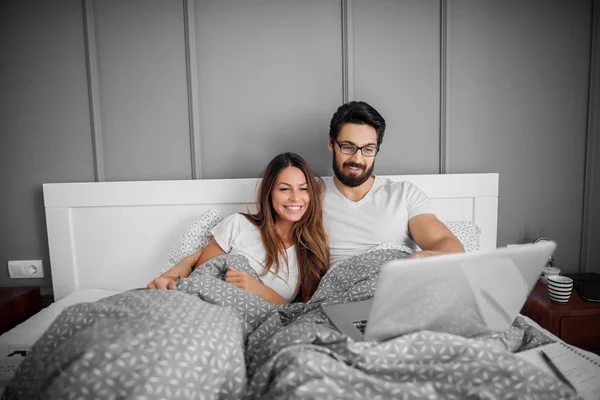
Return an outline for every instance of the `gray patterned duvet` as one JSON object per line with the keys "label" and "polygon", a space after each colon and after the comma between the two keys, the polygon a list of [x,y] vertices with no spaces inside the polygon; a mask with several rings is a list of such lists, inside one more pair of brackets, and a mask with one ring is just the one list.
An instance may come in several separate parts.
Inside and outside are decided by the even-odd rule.
{"label": "gray patterned duvet", "polygon": [[243,257],[230,254],[215,258],[178,283],[177,291],[153,290],[134,290],[90,303],[77,304],[64,310],[33,348],[4,393],[2,399],[289,399],[297,398],[336,399],[486,399],[507,398],[530,399],[563,399],[576,398],[572,391],[553,377],[518,358],[512,353],[541,345],[547,339],[518,317],[510,330],[475,338],[468,338],[435,331],[420,331],[403,335],[384,342],[355,342],[333,328],[320,309],[320,304],[356,301],[372,297],[379,267],[391,260],[406,257],[406,253],[396,249],[383,249],[355,256],[328,272],[310,302],[279,306],[271,304],[221,280],[228,266],[253,272]]}

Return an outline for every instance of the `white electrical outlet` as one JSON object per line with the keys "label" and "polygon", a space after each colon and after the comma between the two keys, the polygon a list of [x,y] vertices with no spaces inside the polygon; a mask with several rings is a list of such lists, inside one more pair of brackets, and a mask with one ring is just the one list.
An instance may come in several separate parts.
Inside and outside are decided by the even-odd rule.
{"label": "white electrical outlet", "polygon": [[20,260],[16,261],[8,261],[8,266],[9,274],[10,278],[43,278],[44,276],[42,260]]}

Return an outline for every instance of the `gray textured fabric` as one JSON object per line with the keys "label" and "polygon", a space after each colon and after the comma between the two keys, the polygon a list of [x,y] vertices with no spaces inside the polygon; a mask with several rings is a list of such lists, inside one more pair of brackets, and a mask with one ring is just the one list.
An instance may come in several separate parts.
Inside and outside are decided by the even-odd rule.
{"label": "gray textured fabric", "polygon": [[139,399],[188,399],[192,398],[235,399],[242,397],[246,387],[246,369],[244,357],[244,338],[267,314],[276,312],[275,306],[222,280],[228,265],[256,274],[242,256],[225,255],[212,260],[178,283],[178,291],[156,290],[135,290],[112,296],[93,303],[76,304],[64,310],[34,346],[17,371],[16,375],[3,395],[7,399],[77,399],[116,398]]}
{"label": "gray textured fabric", "polygon": [[355,342],[333,328],[320,309],[322,304],[356,301],[372,297],[380,266],[391,260],[406,257],[407,253],[397,249],[382,249],[354,256],[328,272],[311,300],[307,304],[273,305],[221,280],[229,265],[253,272],[243,257],[228,255],[215,258],[178,283],[178,291],[132,291],[93,303],[77,305],[65,310],[34,347],[5,393],[6,399],[55,398],[246,398],[251,399],[312,398],[427,399],[498,398],[563,399],[575,398],[573,392],[552,376],[517,358],[511,353],[539,342],[519,320],[509,330],[477,338],[467,338],[447,333],[428,331],[413,332],[384,342]]}
{"label": "gray textured fabric", "polygon": [[357,301],[372,297],[380,266],[391,260],[407,257],[407,253],[396,249],[384,249],[361,254],[341,263],[324,277],[316,293],[301,313],[286,325],[273,320],[270,324],[264,324],[249,336],[247,351],[249,382],[246,398],[275,399],[311,398],[428,399],[501,398],[564,399],[575,398],[575,394],[555,378],[518,358],[512,353],[540,338],[531,339],[531,331],[522,328],[523,320],[518,319],[511,329],[477,338],[467,338],[447,333],[424,331],[408,334],[383,342],[355,342],[333,328],[320,309],[319,304]]}

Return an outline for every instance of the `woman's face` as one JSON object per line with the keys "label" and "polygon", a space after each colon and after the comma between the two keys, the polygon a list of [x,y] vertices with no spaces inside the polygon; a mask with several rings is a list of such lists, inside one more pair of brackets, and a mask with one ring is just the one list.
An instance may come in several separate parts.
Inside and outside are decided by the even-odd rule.
{"label": "woman's face", "polygon": [[272,205],[277,215],[278,222],[295,222],[300,220],[307,210],[310,200],[306,178],[303,172],[297,167],[290,166],[281,170],[275,181],[271,194]]}

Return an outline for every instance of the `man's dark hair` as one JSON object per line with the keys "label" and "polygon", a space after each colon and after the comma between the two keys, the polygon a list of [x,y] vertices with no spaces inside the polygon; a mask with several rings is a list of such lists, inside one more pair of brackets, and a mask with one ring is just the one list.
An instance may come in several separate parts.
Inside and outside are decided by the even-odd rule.
{"label": "man's dark hair", "polygon": [[341,128],[345,123],[360,124],[365,124],[374,128],[377,133],[377,143],[378,147],[382,143],[386,125],[385,120],[374,107],[362,101],[352,101],[345,104],[341,105],[333,115],[330,124],[329,137],[336,140]]}

